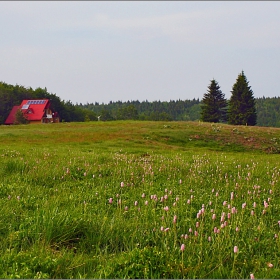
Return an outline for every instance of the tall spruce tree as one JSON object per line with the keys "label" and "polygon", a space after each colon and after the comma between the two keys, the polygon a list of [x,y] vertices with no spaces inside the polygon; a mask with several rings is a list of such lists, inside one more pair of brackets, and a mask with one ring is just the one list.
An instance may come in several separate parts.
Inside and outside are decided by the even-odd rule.
{"label": "tall spruce tree", "polygon": [[256,125],[257,119],[257,115],[255,105],[255,99],[253,95],[253,92],[250,87],[246,77],[243,70],[238,76],[235,84],[233,85],[231,97],[229,101],[228,122],[229,124],[238,125],[249,125],[251,126]]}
{"label": "tall spruce tree", "polygon": [[208,87],[208,91],[204,95],[203,100],[202,98],[201,113],[201,120],[207,122],[222,122],[226,121],[227,109],[227,101],[224,94],[220,89],[220,87],[215,79],[213,79]]}

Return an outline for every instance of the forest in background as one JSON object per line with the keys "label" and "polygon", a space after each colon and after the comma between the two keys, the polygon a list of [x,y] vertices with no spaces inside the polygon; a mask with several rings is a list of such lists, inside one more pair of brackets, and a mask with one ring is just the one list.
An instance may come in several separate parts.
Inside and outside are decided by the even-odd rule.
{"label": "forest in background", "polygon": [[[34,90],[32,88],[28,88],[18,85],[11,85],[0,81],[0,124],[4,124],[7,117],[13,106],[21,104],[22,100],[27,99],[42,99],[46,98],[51,100],[52,110],[58,112],[62,122],[71,122],[96,121],[99,119],[103,121],[116,120],[131,120],[172,121],[195,121],[201,119],[201,100],[197,99],[187,100],[153,101],[154,102],[144,101],[117,101],[115,102],[111,101],[107,104],[101,103],[73,104],[70,100],[66,101],[62,100],[55,94],[48,92],[46,88],[38,88]],[[257,115],[257,126],[261,126],[280,127],[280,97],[263,97],[261,98],[255,98]]]}

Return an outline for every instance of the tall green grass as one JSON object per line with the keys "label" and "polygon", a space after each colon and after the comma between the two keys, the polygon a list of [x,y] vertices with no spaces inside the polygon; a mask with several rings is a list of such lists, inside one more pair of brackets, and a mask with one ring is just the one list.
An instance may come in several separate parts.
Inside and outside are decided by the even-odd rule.
{"label": "tall green grass", "polygon": [[[0,278],[250,278],[251,273],[257,278],[279,278],[279,223],[280,219],[279,196],[279,156],[267,151],[268,146],[276,148],[274,138],[280,138],[279,131],[270,129],[260,132],[259,128],[237,127],[240,132],[249,134],[258,148],[251,148],[242,135],[242,141],[232,140],[232,127],[224,126],[219,129],[208,124],[180,123],[125,122],[109,123],[70,124],[6,127],[0,129],[0,138],[4,139],[0,152],[0,225],[1,243]],[[4,137],[10,133],[16,136],[16,143]],[[219,142],[221,138],[224,142],[224,150]],[[236,153],[238,146],[243,152]],[[239,252],[233,252],[236,245]],[[231,152],[229,146],[236,147]],[[195,141],[200,141],[198,147]]]}

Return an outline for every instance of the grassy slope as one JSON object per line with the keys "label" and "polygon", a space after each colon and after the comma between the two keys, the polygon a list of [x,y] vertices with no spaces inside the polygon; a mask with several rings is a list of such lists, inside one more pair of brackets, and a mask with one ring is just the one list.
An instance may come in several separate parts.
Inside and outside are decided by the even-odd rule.
{"label": "grassy slope", "polygon": [[238,152],[236,151],[244,152],[248,151],[253,152],[276,153],[280,153],[280,129],[276,128],[258,127],[232,126],[221,124],[215,124],[192,122],[124,122],[119,121],[115,122],[68,123],[63,123],[52,125],[38,125],[2,126],[0,132],[0,139],[3,146],[7,145],[11,147],[20,145],[37,146],[35,145],[59,146],[84,145],[85,149],[90,148],[104,149],[115,148],[130,148],[133,150],[141,149],[172,150],[183,150],[197,149],[219,151]]}
{"label": "grassy slope", "polygon": [[[279,178],[278,160],[280,128],[248,127],[192,122],[123,122],[64,123],[44,125],[0,126],[0,186],[1,220],[0,233],[2,237],[0,271],[1,278],[126,278],[185,278],[245,278],[253,271],[257,276],[273,278],[280,272],[277,264],[279,244],[271,242],[271,236],[277,231],[279,214],[277,185]],[[181,246],[176,236],[188,232],[188,225],[194,222],[198,209],[210,199],[215,203],[217,214],[223,211],[222,202],[229,199],[228,194],[233,191],[242,198],[238,203],[239,207],[250,195],[246,193],[257,185],[261,185],[262,197],[253,197],[260,206],[267,197],[267,190],[271,187],[275,193],[268,218],[261,216],[257,219],[239,208],[240,214],[227,230],[211,246],[202,238],[191,243],[185,258],[185,268],[180,264],[181,256],[177,248]],[[158,219],[162,214],[162,206],[149,198],[151,194],[163,195],[166,188],[173,191],[165,223]],[[177,234],[172,229],[162,240],[160,232],[152,229],[172,225],[173,214],[179,215]],[[149,201],[149,207],[141,206],[141,215],[133,205],[135,200],[140,202],[143,191]],[[246,229],[241,230],[240,240],[235,240],[234,226],[242,224],[243,219],[249,223]],[[235,262],[231,252],[235,241],[244,248]],[[115,203],[118,193],[122,199],[122,205],[108,207],[108,198],[113,197]],[[204,228],[205,234],[210,234],[210,228],[214,225],[209,211],[209,220],[205,219]],[[189,211],[186,201],[190,194],[190,189],[194,190],[195,199]],[[250,235],[259,237],[261,243],[251,246]],[[267,269],[266,264],[269,260],[274,263],[274,271]],[[172,206],[175,196],[179,196],[178,209]],[[134,188],[119,188],[121,180]],[[221,195],[217,198],[211,193],[212,187]],[[127,204],[132,211],[122,211]],[[151,271],[148,262],[158,270]],[[178,182],[181,177],[184,183],[179,187]],[[261,228],[261,232],[257,229],[256,220]],[[241,189],[234,188],[237,181]],[[200,252],[202,244],[206,253]],[[266,254],[265,248],[271,248]],[[140,274],[147,269],[147,274]],[[66,168],[70,169],[68,176]]]}

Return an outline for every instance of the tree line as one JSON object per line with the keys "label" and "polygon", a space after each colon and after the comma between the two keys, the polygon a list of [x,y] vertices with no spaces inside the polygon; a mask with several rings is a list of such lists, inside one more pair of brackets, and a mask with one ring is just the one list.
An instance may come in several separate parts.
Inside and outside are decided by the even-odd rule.
{"label": "tree line", "polygon": [[[232,100],[225,100],[224,96],[216,80],[212,80],[206,93],[201,101],[199,99],[185,100],[155,101],[151,102],[147,101],[117,101],[115,102],[111,101],[107,104],[101,103],[73,104],[70,100],[66,101],[62,100],[55,94],[49,93],[46,88],[36,88],[35,90],[18,85],[10,85],[0,81],[0,124],[4,124],[7,117],[13,106],[21,104],[22,100],[27,99],[50,99],[52,106],[52,111],[58,112],[61,120],[65,122],[72,122],[122,120],[139,120],[162,121],[193,121],[202,120],[212,122],[226,122],[230,123],[230,118],[239,115],[236,120],[242,119],[242,115],[236,113],[237,107],[231,106],[230,112],[230,104],[234,104],[236,99],[241,107],[242,102],[248,104],[246,97],[251,96],[256,114],[254,114],[255,122],[251,123],[247,120],[241,124],[280,127],[280,97],[267,98],[265,97],[255,99],[246,79],[242,78],[243,72],[237,77],[241,76],[239,83],[232,89]],[[249,95],[244,94],[240,98],[240,92],[243,92],[241,85],[245,85],[245,89],[249,90]],[[216,92],[219,99],[214,99]],[[234,95],[233,92],[239,93]],[[237,100],[241,99],[241,103]]]}

